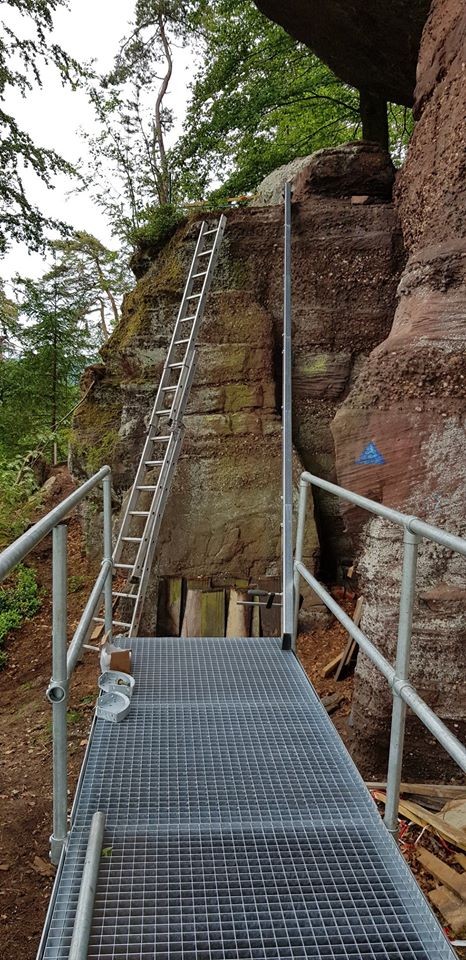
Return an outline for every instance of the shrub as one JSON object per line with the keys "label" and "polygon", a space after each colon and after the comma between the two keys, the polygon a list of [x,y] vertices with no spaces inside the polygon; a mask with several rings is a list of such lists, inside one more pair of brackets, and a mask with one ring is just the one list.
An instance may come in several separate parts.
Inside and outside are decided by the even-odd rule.
{"label": "shrub", "polygon": [[37,583],[36,571],[31,568],[20,566],[13,575],[11,584],[0,589],[0,668],[4,666],[7,661],[7,654],[2,650],[5,640],[11,631],[20,627],[25,621],[30,619],[41,607],[42,595]]}
{"label": "shrub", "polygon": [[152,255],[158,253],[167,241],[175,232],[177,228],[184,218],[183,213],[173,203],[155,206],[147,206],[141,215],[141,225],[130,232],[130,240],[136,246],[144,250],[150,249]]}
{"label": "shrub", "polygon": [[0,550],[22,533],[29,523],[31,518],[38,506],[40,497],[33,495],[36,488],[36,481],[32,470],[28,467],[24,467],[24,462],[21,457],[13,461],[5,462],[0,460]]}

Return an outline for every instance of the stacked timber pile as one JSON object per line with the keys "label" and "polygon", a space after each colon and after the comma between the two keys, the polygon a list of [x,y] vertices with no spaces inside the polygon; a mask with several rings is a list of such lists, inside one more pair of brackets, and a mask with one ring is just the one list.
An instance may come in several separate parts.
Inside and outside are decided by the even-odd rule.
{"label": "stacked timber pile", "polygon": [[[439,915],[450,939],[466,937],[466,786],[459,785],[411,784],[402,782],[401,789],[402,797],[399,804],[400,824],[399,842],[402,851],[422,888]],[[386,798],[384,783],[367,783],[374,799],[384,807]]]}

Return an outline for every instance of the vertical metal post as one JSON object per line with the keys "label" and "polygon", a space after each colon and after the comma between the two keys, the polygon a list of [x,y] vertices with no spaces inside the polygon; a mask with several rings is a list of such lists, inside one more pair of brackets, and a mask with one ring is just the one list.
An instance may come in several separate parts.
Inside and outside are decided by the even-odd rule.
{"label": "vertical metal post", "polygon": [[67,836],[67,714],[68,692],[67,669],[67,525],[60,524],[53,529],[53,619],[52,642],[52,680],[47,693],[48,698],[52,704],[53,742],[53,831],[50,840],[50,856],[52,863],[58,864],[61,852]]}
{"label": "vertical metal post", "polygon": [[[295,562],[302,562],[307,502],[308,485],[306,481],[301,478],[300,483],[300,490],[295,553]],[[295,569],[294,574],[294,613],[293,636],[292,648],[296,651],[296,647],[298,628],[299,605],[300,585],[300,573]]]}
{"label": "vertical metal post", "polygon": [[[112,561],[112,515],[111,492],[111,473],[103,478],[103,561]],[[105,582],[104,595],[104,609],[105,631],[108,640],[112,640],[112,625],[113,621],[112,600],[112,572],[110,571]]]}
{"label": "vertical metal post", "polygon": [[284,650],[291,647],[294,628],[293,587],[292,500],[293,495],[292,482],[292,359],[291,278],[291,182],[286,182],[284,196],[285,229],[284,234],[284,310],[282,396],[282,592],[282,642]]}
{"label": "vertical metal post", "polygon": [[105,814],[99,811],[93,814],[83,869],[73,931],[68,960],[87,960],[89,949],[89,944],[96,891],[104,834],[105,820]]}
{"label": "vertical metal post", "polygon": [[395,677],[393,684],[393,702],[387,782],[387,794],[384,819],[385,824],[390,833],[396,837],[398,833],[398,813],[405,727],[406,704],[399,694],[399,690],[408,679],[409,669],[414,599],[415,594],[419,536],[404,528],[404,548],[397,646]]}

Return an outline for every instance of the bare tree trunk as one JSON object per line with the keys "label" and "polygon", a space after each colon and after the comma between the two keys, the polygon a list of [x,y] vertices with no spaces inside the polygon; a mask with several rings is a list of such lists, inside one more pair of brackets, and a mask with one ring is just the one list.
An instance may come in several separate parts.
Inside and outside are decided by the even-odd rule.
{"label": "bare tree trunk", "polygon": [[[99,258],[96,254],[93,258],[99,278],[102,290],[108,298],[114,316],[115,326],[119,321],[119,313],[115,298],[103,273]],[[99,299],[101,306],[102,329],[106,331],[106,338],[107,340],[109,335],[104,316],[102,316],[103,302]]]}
{"label": "bare tree trunk", "polygon": [[167,91],[172,74],[173,64],[170,45],[166,34],[163,16],[159,13],[158,20],[159,33],[167,63],[167,68],[157,95],[154,114],[154,132],[160,158],[161,174],[159,192],[159,203],[166,204],[169,200],[169,172],[163,133],[162,118],[161,119],[163,100]]}
{"label": "bare tree trunk", "polygon": [[362,125],[363,139],[377,143],[385,150],[389,151],[389,131],[388,124],[387,103],[380,95],[372,93],[366,90],[360,90],[360,110]]}
{"label": "bare tree trunk", "polygon": [[105,305],[103,299],[99,298],[100,322],[101,329],[104,342],[108,341],[110,334],[106,323],[105,316]]}

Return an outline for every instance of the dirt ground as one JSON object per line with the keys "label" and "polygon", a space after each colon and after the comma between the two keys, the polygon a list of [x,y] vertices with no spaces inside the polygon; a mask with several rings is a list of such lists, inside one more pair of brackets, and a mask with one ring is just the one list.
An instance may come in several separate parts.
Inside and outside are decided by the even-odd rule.
{"label": "dirt ground", "polygon": [[[31,554],[28,563],[36,569],[39,583],[44,593],[42,608],[32,621],[13,634],[7,644],[8,662],[0,677],[0,915],[2,934],[0,941],[0,960],[12,960],[20,955],[23,960],[34,960],[53,883],[54,871],[48,860],[48,843],[51,830],[51,708],[44,696],[51,670],[51,543],[49,537]],[[351,676],[340,682],[322,676],[322,668],[345,647],[347,635],[339,624],[323,616],[314,631],[299,638],[298,654],[321,698],[338,692],[342,701],[331,717],[343,739],[347,740],[353,681]],[[96,696],[97,663],[93,654],[88,652],[82,663],[78,664],[71,684],[69,712],[69,796],[71,801],[85,748]],[[75,515],[69,522],[69,617],[71,634],[77,624],[96,573],[85,558],[79,520]],[[411,826],[403,836],[401,848],[425,891],[431,889],[432,881],[419,870],[414,853],[421,829]],[[58,468],[52,495],[43,508],[44,513],[70,493],[73,487],[66,469]],[[424,835],[421,842],[447,861],[450,855],[441,841]],[[335,593],[351,616],[356,600],[335,587]]]}
{"label": "dirt ground", "polygon": [[[297,652],[301,662],[316,690],[321,698],[336,694],[341,698],[341,704],[331,713],[331,718],[345,743],[349,738],[348,718],[350,714],[353,685],[353,674],[337,682],[333,676],[322,678],[323,668],[344,649],[349,636],[340,623],[325,611],[317,620],[312,633],[303,633],[298,637]],[[356,597],[339,587],[333,587],[332,593],[348,615],[352,616],[356,602]]]}
{"label": "dirt ground", "polygon": [[[21,956],[22,960],[34,960],[53,883],[54,869],[48,861],[48,842],[51,831],[51,771],[52,767],[51,708],[44,695],[51,675],[51,538],[47,537],[29,557],[27,563],[36,569],[39,584],[44,592],[42,608],[32,621],[13,633],[5,646],[9,661],[0,676],[0,915],[2,934],[0,938],[0,959],[9,960]],[[69,712],[69,762],[71,799],[81,764],[95,700],[97,665],[93,653],[87,653],[85,661],[77,666],[71,686]],[[69,609],[70,631],[77,625],[95,575],[83,554],[80,523],[76,516],[69,521]],[[70,493],[74,487],[66,471],[58,469],[51,498],[43,508],[44,513]]]}

